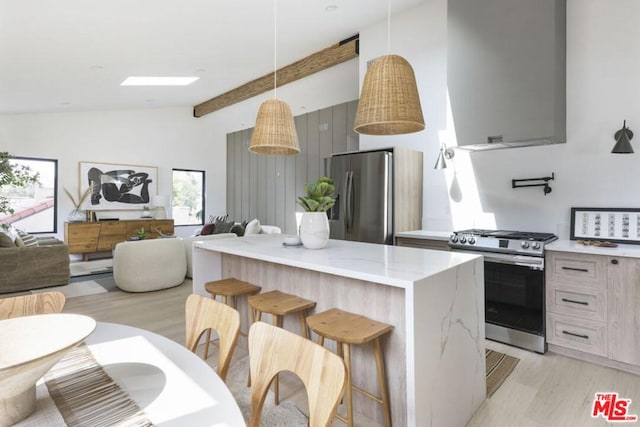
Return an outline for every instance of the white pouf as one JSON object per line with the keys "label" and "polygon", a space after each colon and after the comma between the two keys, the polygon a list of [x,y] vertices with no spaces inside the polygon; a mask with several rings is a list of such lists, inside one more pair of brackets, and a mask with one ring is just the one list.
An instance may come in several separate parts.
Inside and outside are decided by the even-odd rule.
{"label": "white pouf", "polygon": [[153,239],[118,243],[115,247],[113,254],[113,274],[115,283],[120,289],[130,292],[144,292],[169,288],[179,285],[184,281],[187,267],[185,251],[182,241],[176,238]]}

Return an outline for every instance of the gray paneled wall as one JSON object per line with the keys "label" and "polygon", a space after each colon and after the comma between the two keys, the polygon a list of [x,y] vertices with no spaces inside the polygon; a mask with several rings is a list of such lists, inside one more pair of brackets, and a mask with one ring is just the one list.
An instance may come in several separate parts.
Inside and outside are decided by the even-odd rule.
{"label": "gray paneled wall", "polygon": [[357,106],[356,100],[295,117],[295,123],[301,151],[298,156],[262,156],[249,153],[248,149],[253,129],[241,130],[227,135],[227,207],[229,218],[238,222],[258,218],[261,224],[278,225],[285,233],[296,234],[296,221],[295,212],[303,210],[296,204],[297,197],[303,194],[305,183],[314,182],[323,174],[323,159],[334,153],[359,150],[358,135],[352,130]]}

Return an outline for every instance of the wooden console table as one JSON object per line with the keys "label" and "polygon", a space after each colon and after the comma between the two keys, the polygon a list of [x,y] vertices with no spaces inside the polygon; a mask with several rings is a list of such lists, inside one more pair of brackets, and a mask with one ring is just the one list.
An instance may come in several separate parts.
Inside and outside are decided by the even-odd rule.
{"label": "wooden console table", "polygon": [[147,234],[148,238],[156,238],[160,236],[159,231],[163,234],[174,235],[174,223],[173,219],[136,219],[132,220],[107,221],[89,222],[65,222],[64,240],[69,248],[69,253],[76,253],[83,254],[84,260],[91,253],[111,251],[117,243],[123,242],[133,236],[136,230],[143,228]]}

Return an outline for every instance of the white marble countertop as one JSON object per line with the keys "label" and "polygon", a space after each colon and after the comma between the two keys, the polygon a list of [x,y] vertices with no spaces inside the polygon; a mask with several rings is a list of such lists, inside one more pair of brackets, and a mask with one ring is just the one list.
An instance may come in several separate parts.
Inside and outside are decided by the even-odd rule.
{"label": "white marble countertop", "polygon": [[480,256],[461,253],[419,249],[386,245],[338,240],[330,240],[326,248],[315,250],[311,250],[300,247],[286,247],[282,245],[285,235],[254,235],[236,239],[225,239],[197,242],[193,245],[198,248],[296,267],[377,283],[404,288],[412,287],[416,282],[477,258]]}
{"label": "white marble countertop", "polygon": [[628,257],[640,258],[640,245],[622,244],[618,244],[618,246],[613,248],[590,246],[583,245],[571,240],[557,240],[545,246],[546,250],[554,251],[569,252],[598,255]]}
{"label": "white marble countertop", "polygon": [[395,237],[415,238],[420,239],[437,240],[448,241],[450,237],[453,233],[449,231],[443,231],[421,230],[412,230],[414,231],[399,232],[395,233]]}

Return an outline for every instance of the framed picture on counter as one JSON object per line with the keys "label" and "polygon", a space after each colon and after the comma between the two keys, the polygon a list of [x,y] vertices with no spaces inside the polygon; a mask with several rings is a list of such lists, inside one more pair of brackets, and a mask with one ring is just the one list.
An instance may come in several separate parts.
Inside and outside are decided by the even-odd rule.
{"label": "framed picture on counter", "polygon": [[90,193],[81,207],[88,210],[113,210],[140,209],[151,204],[151,198],[157,194],[157,167],[136,165],[131,165],[85,162],[80,162],[80,189],[90,188]]}
{"label": "framed picture on counter", "polygon": [[592,240],[631,244],[640,244],[640,208],[587,208],[575,207],[571,209],[571,221],[570,240]]}

